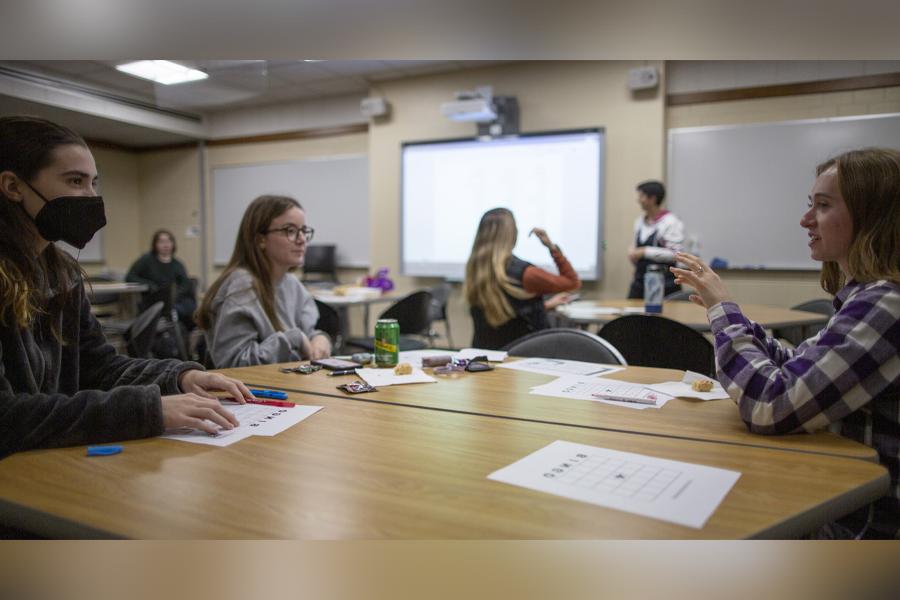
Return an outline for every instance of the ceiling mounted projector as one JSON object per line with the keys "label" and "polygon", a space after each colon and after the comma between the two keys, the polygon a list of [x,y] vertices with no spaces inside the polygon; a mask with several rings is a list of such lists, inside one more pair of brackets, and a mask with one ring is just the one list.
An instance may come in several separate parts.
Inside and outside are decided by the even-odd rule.
{"label": "ceiling mounted projector", "polygon": [[498,115],[493,103],[492,86],[481,86],[472,91],[456,91],[456,101],[441,103],[441,113],[446,117],[455,121],[491,122],[497,119]]}

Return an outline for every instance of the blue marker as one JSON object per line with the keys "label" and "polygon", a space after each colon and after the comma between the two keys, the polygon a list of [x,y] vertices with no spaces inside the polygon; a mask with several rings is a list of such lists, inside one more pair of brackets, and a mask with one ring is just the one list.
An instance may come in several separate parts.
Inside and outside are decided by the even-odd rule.
{"label": "blue marker", "polygon": [[117,454],[122,452],[123,447],[119,445],[111,445],[109,446],[89,446],[87,449],[87,456],[105,456]]}
{"label": "blue marker", "polygon": [[287,393],[279,391],[265,390],[254,389],[250,389],[250,392],[255,396],[259,398],[269,399],[286,400],[288,397]]}

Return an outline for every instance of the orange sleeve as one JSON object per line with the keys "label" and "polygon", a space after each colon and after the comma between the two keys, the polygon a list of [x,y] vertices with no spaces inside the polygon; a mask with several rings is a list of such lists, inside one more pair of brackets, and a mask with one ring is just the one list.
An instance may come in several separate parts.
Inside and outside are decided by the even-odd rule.
{"label": "orange sleeve", "polygon": [[559,272],[558,276],[533,265],[526,267],[523,274],[522,281],[523,289],[527,292],[535,294],[548,294],[576,290],[581,286],[580,280],[574,269],[557,246],[550,252]]}

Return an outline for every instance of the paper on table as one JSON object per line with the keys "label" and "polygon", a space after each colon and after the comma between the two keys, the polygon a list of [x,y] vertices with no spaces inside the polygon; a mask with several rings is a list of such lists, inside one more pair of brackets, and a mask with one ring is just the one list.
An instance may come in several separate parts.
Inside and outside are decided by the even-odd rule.
{"label": "paper on table", "polygon": [[454,357],[458,359],[467,359],[469,360],[479,356],[486,356],[489,362],[502,362],[507,358],[508,353],[504,351],[489,350],[473,348],[466,348],[459,351]]}
{"label": "paper on table", "polygon": [[356,370],[357,375],[363,379],[370,385],[374,387],[381,387],[393,385],[420,383],[433,383],[438,381],[418,368],[413,368],[412,374],[402,375],[396,375],[393,369],[362,368]]}
{"label": "paper on table", "polygon": [[740,477],[740,472],[557,440],[545,447],[508,466],[488,475],[489,479],[627,512],[701,529]]}
{"label": "paper on table", "polygon": [[[687,370],[681,382],[668,382],[647,385],[647,387],[659,392],[679,397],[686,397],[698,399],[706,401],[712,400],[729,399],[730,397],[718,381],[698,373]],[[702,379],[714,381],[713,389],[709,392],[698,392],[693,390],[691,386],[693,381]]]}
{"label": "paper on table", "polygon": [[223,402],[223,406],[233,413],[242,425],[230,430],[221,430],[217,436],[211,436],[204,432],[193,429],[184,431],[180,430],[171,430],[160,437],[190,442],[221,447],[227,446],[253,435],[268,436],[274,436],[305,419],[324,407],[317,406],[296,405],[292,407],[279,407],[264,405]]}
{"label": "paper on table", "polygon": [[527,358],[497,365],[498,367],[510,369],[557,376],[564,375],[572,375],[593,376],[609,374],[619,371],[624,370],[624,367],[579,361],[543,358]]}
{"label": "paper on table", "polygon": [[591,302],[574,302],[569,304],[558,307],[557,310],[561,311],[565,313],[592,315],[615,315],[620,314],[624,311],[619,307],[599,306]]}
{"label": "paper on table", "polygon": [[[662,408],[672,397],[663,393],[655,392],[648,390],[641,384],[595,377],[575,376],[561,376],[548,383],[532,388],[530,394],[595,401],[633,409]],[[652,393],[657,396],[655,404],[648,404],[633,402],[612,400],[594,397],[594,393],[601,394],[610,394],[622,396],[647,394]]]}

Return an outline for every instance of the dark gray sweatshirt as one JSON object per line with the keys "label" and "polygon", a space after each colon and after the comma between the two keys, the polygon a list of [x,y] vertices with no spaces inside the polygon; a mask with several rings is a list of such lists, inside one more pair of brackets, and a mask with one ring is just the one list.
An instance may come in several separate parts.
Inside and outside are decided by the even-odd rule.
{"label": "dark gray sweatshirt", "polygon": [[0,324],[0,458],[21,450],[117,441],[159,435],[163,430],[160,396],[181,393],[177,384],[178,376],[187,369],[203,369],[199,364],[172,360],[135,359],[116,354],[115,349],[107,342],[99,324],[92,314],[83,288],[80,284],[72,302],[57,316],[66,344],[62,344],[52,333],[48,315],[40,315],[26,330],[10,324]]}

